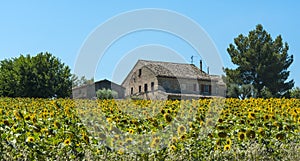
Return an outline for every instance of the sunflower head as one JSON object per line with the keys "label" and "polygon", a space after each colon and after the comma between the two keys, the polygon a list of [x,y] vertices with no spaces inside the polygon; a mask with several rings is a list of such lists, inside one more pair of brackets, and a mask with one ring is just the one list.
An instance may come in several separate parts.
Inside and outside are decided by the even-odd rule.
{"label": "sunflower head", "polygon": [[238,139],[240,140],[244,140],[246,136],[247,135],[243,132],[239,132],[238,135]]}
{"label": "sunflower head", "polygon": [[184,134],[180,136],[181,141],[182,140],[185,140],[186,139],[186,135]]}
{"label": "sunflower head", "polygon": [[171,149],[169,150],[175,151],[177,149],[175,145],[171,145],[169,148]]}
{"label": "sunflower head", "polygon": [[129,129],[128,131],[130,134],[134,134],[134,130],[133,129]]}
{"label": "sunflower head", "polygon": [[172,137],[171,140],[172,143],[176,143],[177,141],[177,137]]}
{"label": "sunflower head", "polygon": [[185,126],[181,125],[179,127],[178,125],[177,131],[179,135],[185,133],[186,131],[186,130]]}
{"label": "sunflower head", "polygon": [[68,146],[71,144],[71,140],[70,139],[66,139],[64,142],[65,145]]}
{"label": "sunflower head", "polygon": [[35,141],[34,137],[28,136],[30,137],[27,137],[26,141],[29,142],[34,142]]}
{"label": "sunflower head", "polygon": [[170,114],[169,113],[165,113],[164,116],[164,118],[168,124],[169,123],[172,121],[172,118]]}
{"label": "sunflower head", "polygon": [[228,145],[232,145],[232,142],[230,138],[227,138],[226,141],[227,146]]}
{"label": "sunflower head", "polygon": [[31,120],[31,119],[30,115],[27,115],[23,118],[27,121]]}
{"label": "sunflower head", "polygon": [[267,114],[264,115],[264,119],[265,121],[269,120],[270,116]]}
{"label": "sunflower head", "polygon": [[227,144],[224,146],[224,150],[230,150],[231,149],[231,145]]}

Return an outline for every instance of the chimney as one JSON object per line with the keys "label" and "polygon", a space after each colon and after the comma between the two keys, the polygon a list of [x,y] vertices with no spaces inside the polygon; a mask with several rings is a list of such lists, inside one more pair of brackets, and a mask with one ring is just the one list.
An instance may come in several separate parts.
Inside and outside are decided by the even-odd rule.
{"label": "chimney", "polygon": [[200,70],[202,73],[202,60],[200,58]]}
{"label": "chimney", "polygon": [[207,74],[209,74],[209,67],[207,67]]}

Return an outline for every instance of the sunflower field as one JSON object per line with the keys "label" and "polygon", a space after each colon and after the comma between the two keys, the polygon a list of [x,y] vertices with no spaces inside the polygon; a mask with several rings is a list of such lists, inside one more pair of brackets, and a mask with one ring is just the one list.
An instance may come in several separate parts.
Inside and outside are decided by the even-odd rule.
{"label": "sunflower field", "polygon": [[244,100],[232,99],[211,99],[172,101],[152,100],[88,100],[54,99],[12,98],[0,98],[0,160],[294,160],[300,160],[300,99],[248,99]]}

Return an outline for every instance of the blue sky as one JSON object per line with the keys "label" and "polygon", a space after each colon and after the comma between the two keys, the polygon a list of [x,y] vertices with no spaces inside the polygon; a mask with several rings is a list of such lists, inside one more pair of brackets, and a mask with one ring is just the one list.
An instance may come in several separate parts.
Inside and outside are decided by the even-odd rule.
{"label": "blue sky", "polygon": [[[209,36],[214,43],[220,55],[224,67],[234,67],[226,50],[230,43],[240,34],[248,34],[249,31],[255,29],[256,24],[262,24],[265,29],[270,33],[273,38],[280,34],[285,42],[289,43],[289,54],[294,56],[294,62],[289,69],[291,71],[290,78],[295,80],[297,86],[300,86],[300,64],[300,22],[297,17],[300,13],[299,7],[300,2],[291,0],[289,1],[269,0],[263,1],[235,1],[231,0],[223,1],[181,1],[177,0],[159,1],[154,0],[150,1],[109,1],[105,2],[97,1],[60,1],[56,0],[50,1],[13,1],[0,2],[0,60],[7,58],[16,57],[22,54],[29,54],[34,55],[38,53],[47,51],[58,57],[73,70],[76,62],[77,57],[83,45],[90,35],[100,26],[115,16],[129,11],[147,8],[151,8],[166,9],[188,17],[197,23]],[[147,53],[143,55],[135,55],[135,58],[147,59],[145,58],[175,61],[182,59],[183,61],[190,62],[190,57],[194,55],[195,66],[203,55],[199,54],[188,44],[174,35],[159,31],[146,31],[135,32],[125,35],[109,46],[105,54],[98,62],[97,68],[93,76],[96,80],[107,78],[120,83],[122,82],[127,73],[118,69],[130,69],[136,62],[127,54],[137,52],[143,47],[154,46],[152,53]],[[125,65],[118,66],[124,59],[133,61]],[[170,56],[171,52],[179,54],[180,59],[175,59],[176,55]],[[166,51],[162,54],[155,53],[156,49],[161,47],[159,51]],[[214,65],[204,62],[205,67]],[[217,72],[215,74],[221,74]]]}

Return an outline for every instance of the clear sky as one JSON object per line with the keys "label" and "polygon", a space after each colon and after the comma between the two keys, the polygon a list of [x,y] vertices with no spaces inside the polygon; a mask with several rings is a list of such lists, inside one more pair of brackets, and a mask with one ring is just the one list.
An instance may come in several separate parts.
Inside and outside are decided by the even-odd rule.
{"label": "clear sky", "polygon": [[[83,45],[90,35],[100,26],[115,16],[134,10],[149,8],[167,9],[187,17],[196,22],[209,36],[214,43],[220,55],[224,67],[234,67],[226,50],[230,43],[233,43],[233,39],[240,34],[248,34],[249,31],[255,29],[256,24],[262,24],[264,28],[270,33],[273,38],[280,34],[285,42],[289,44],[289,54],[294,56],[294,62],[290,68],[290,79],[294,79],[297,86],[300,86],[300,42],[300,20],[296,17],[300,15],[300,1],[267,0],[263,1],[259,0],[245,1],[232,0],[220,1],[202,1],[196,0],[188,1],[176,0],[160,1],[156,0],[146,1],[125,1],[121,0],[117,1],[61,1],[57,0],[45,1],[34,0],[22,1],[17,1],[13,0],[0,3],[0,60],[7,58],[16,57],[22,54],[29,54],[34,55],[38,53],[47,51],[58,57],[73,70],[79,53]],[[179,38],[171,34],[160,31],[145,30],[128,34],[119,39],[109,46],[105,54],[98,62],[97,68],[93,76],[97,80],[105,78],[121,83],[137,59],[145,59],[178,61],[182,60],[190,63],[190,56],[194,56],[195,65],[197,65],[200,58],[206,57],[196,51],[188,44]],[[215,66],[204,60],[205,69],[209,66]],[[151,52],[145,54],[146,48],[152,45]],[[132,60],[129,64],[124,65],[122,60]],[[137,52],[143,52],[143,55],[138,56]],[[135,55],[136,60],[129,57]],[[217,72],[212,71],[213,74],[222,74]],[[159,54],[155,51],[165,51]],[[180,59],[175,59],[179,54]],[[116,28],[125,26],[115,26]]]}

